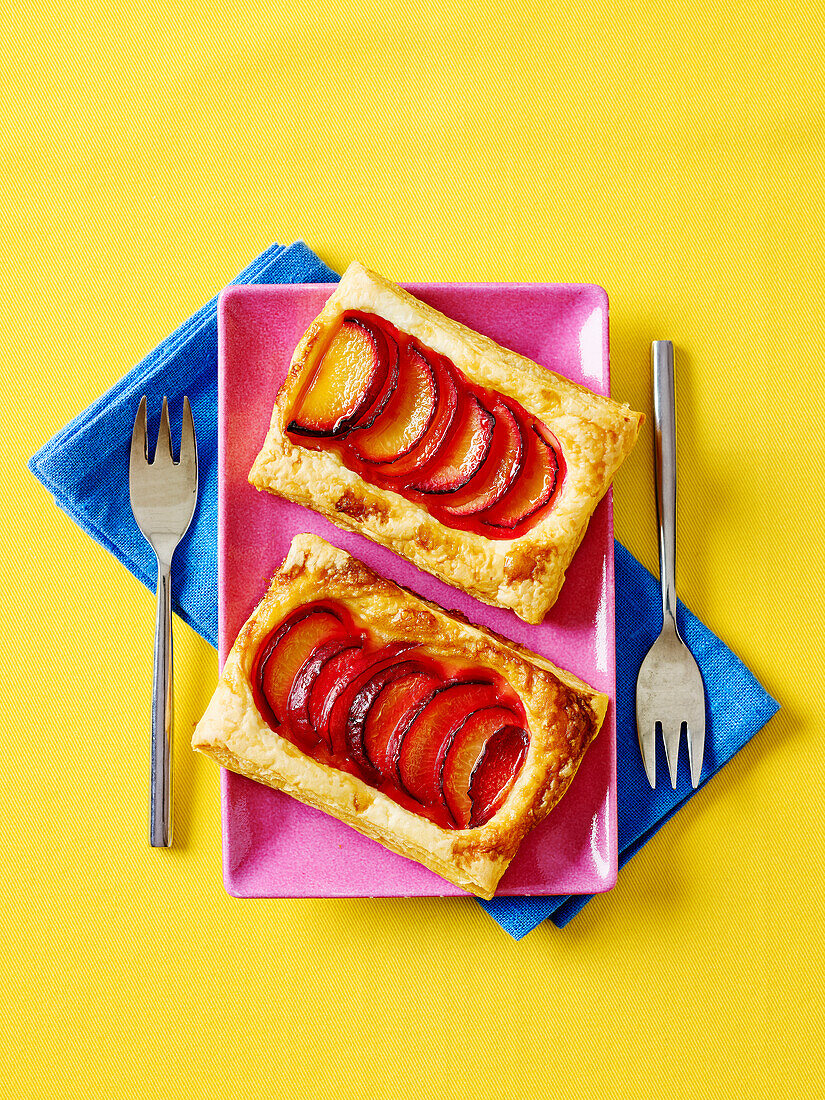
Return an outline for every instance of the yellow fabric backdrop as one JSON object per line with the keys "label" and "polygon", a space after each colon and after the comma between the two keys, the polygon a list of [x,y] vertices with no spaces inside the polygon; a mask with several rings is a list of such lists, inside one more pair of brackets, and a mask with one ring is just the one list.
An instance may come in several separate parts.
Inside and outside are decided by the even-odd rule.
{"label": "yellow fabric backdrop", "polygon": [[[821,1090],[823,943],[823,608],[822,5],[631,2],[359,4],[132,4],[47,0],[35,7],[6,6],[0,52],[3,409],[3,633],[4,895],[0,920],[5,947],[0,1094],[12,1097],[478,1097],[797,1097]],[[271,242],[302,237],[339,271],[354,256],[399,280],[594,280],[610,291],[614,394],[649,410],[648,342],[670,336],[679,347],[680,477],[680,593],[784,705],[767,729],[629,865],[614,893],[594,901],[565,932],[545,924],[517,945],[470,901],[235,902],[221,888],[217,769],[186,746],[218,673],[215,654],[181,624],[176,624],[177,847],[150,852],[144,838],[154,598],[64,517],[23,467],[31,453]],[[650,568],[656,564],[650,432],[616,483],[616,533]]]}

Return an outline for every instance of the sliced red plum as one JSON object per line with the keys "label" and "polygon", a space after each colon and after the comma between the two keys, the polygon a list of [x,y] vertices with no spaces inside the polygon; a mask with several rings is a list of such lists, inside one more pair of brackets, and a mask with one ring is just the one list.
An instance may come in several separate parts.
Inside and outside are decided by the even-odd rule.
{"label": "sliced red plum", "polygon": [[518,476],[523,461],[524,449],[521,432],[517,419],[508,403],[500,397],[494,397],[489,410],[494,418],[492,443],[487,458],[478,472],[467,484],[453,493],[439,499],[438,506],[448,513],[457,517],[475,515],[490,507],[502,498]]}
{"label": "sliced red plum", "polygon": [[493,435],[494,417],[481,403],[474,394],[467,394],[463,406],[452,433],[438,454],[436,463],[426,475],[409,483],[409,488],[423,493],[434,494],[453,493],[462,488],[479,472],[490,451]]}
{"label": "sliced red plum", "polygon": [[471,806],[469,828],[479,827],[491,818],[504,802],[525,760],[529,742],[527,731],[516,725],[506,725],[494,733],[488,740],[470,778],[469,791]]}
{"label": "sliced red plum", "polygon": [[455,732],[472,712],[495,705],[498,701],[496,688],[491,682],[470,681],[446,684],[432,697],[414,719],[403,738],[398,759],[397,772],[402,788],[423,804],[445,804],[440,778],[443,762]]}
{"label": "sliced red plum", "polygon": [[472,813],[472,802],[470,794],[470,780],[487,742],[492,736],[508,726],[518,725],[516,714],[508,708],[499,706],[477,711],[470,715],[455,733],[445,758],[441,774],[441,783],[447,805],[459,829],[468,828]]}
{"label": "sliced red plum", "polygon": [[359,431],[371,428],[379,417],[385,410],[398,385],[399,373],[399,347],[394,337],[388,332],[375,328],[376,340],[385,343],[388,368],[385,381],[374,402],[359,416],[355,429]]}
{"label": "sliced red plum", "polygon": [[348,442],[356,456],[366,463],[377,464],[389,463],[409,453],[423,439],[436,415],[438,392],[435,371],[429,360],[416,349],[406,344],[400,351],[398,382],[385,407],[371,427],[353,433]]}
{"label": "sliced red plum", "polygon": [[310,698],[320,672],[329,661],[343,651],[351,649],[353,639],[347,637],[334,639],[317,646],[301,667],[294,679],[287,697],[286,710],[287,725],[300,737],[307,740],[319,739],[310,720],[309,709]]}
{"label": "sliced red plum", "polygon": [[336,611],[321,605],[310,605],[289,616],[262,645],[253,663],[251,677],[252,685],[279,723],[285,722],[287,714],[287,702],[295,677],[316,648],[327,642],[345,638],[351,628]]}
{"label": "sliced red plum", "polygon": [[377,698],[384,688],[394,682],[414,676],[428,675],[429,671],[425,665],[415,660],[399,660],[384,666],[368,678],[356,692],[352,698],[345,720],[345,735],[349,756],[365,769],[372,770],[374,766],[366,751],[365,742],[366,718]]}
{"label": "sliced red plum", "polygon": [[313,731],[331,748],[331,742],[329,734],[329,722],[332,708],[338,697],[350,681],[355,670],[363,660],[362,644],[355,644],[342,651],[328,660],[319,672],[310,693],[308,704],[308,719]]}
{"label": "sliced red plum", "polygon": [[479,523],[506,529],[515,529],[541,509],[548,505],[560,488],[562,479],[562,466],[561,449],[555,436],[540,421],[530,418],[524,427],[525,457],[520,473],[510,488],[497,503],[477,516]]}
{"label": "sliced red plum", "polygon": [[458,409],[458,386],[454,370],[448,360],[427,350],[417,348],[417,353],[425,357],[431,365],[436,382],[436,410],[425,432],[413,448],[393,461],[381,465],[377,472],[384,478],[395,480],[404,479],[405,484],[410,474],[428,469],[439,461],[442,447],[448,442]]}
{"label": "sliced red plum", "polygon": [[330,711],[328,727],[329,742],[335,755],[342,759],[348,756],[348,745],[346,736],[347,718],[351,704],[357,693],[371,677],[385,668],[398,662],[400,656],[415,647],[413,642],[392,642],[376,650],[363,651],[359,663],[351,670],[349,682],[345,684],[335,700]]}
{"label": "sliced red plum", "polygon": [[375,769],[386,778],[394,779],[397,759],[402,738],[413,718],[441,684],[441,677],[437,674],[424,671],[387,684],[376,697],[365,717],[363,740],[365,753]]}
{"label": "sliced red plum", "polygon": [[287,430],[298,435],[329,437],[343,437],[375,403],[384,390],[390,368],[388,346],[384,334],[373,325],[354,317],[345,319],[333,338],[294,408]]}

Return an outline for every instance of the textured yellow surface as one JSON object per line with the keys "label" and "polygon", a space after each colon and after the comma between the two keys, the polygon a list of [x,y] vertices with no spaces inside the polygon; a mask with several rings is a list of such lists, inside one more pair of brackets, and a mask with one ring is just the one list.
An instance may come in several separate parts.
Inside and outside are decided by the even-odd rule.
{"label": "textured yellow surface", "polygon": [[[793,1097],[822,1095],[823,869],[823,401],[822,324],[822,3],[718,6],[664,2],[364,5],[69,3],[5,9],[1,50],[3,419],[3,797],[5,826],[0,1094],[11,1097],[297,1097],[402,1096]],[[517,945],[472,901],[245,902],[228,899],[220,884],[218,770],[190,752],[187,740],[216,682],[216,656],[181,624],[176,625],[177,847],[166,853],[145,847],[153,597],[54,508],[23,466],[27,457],[269,243],[301,236],[339,271],[353,257],[399,280],[583,280],[601,282],[611,292],[614,393],[649,411],[648,342],[669,335],[679,347],[681,595],[737,651],[784,706],[764,732],[629,865],[614,893],[594,901],[563,933],[545,924]],[[651,567],[656,562],[649,433],[618,475],[617,534]]]}

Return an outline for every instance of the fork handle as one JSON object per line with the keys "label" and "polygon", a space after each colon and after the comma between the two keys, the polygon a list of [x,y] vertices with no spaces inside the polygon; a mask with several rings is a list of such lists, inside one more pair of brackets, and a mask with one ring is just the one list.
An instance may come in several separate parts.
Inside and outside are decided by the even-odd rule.
{"label": "fork handle", "polygon": [[660,573],[663,607],[663,620],[676,624],[675,556],[676,552],[676,436],[675,413],[674,360],[673,344],[669,341],[654,341],[651,346],[655,431],[655,461]]}
{"label": "fork handle", "polygon": [[171,565],[158,558],[157,606],[154,653],[150,806],[150,846],[155,847],[170,847],[172,842],[171,817],[171,738],[172,716],[172,639],[171,616]]}

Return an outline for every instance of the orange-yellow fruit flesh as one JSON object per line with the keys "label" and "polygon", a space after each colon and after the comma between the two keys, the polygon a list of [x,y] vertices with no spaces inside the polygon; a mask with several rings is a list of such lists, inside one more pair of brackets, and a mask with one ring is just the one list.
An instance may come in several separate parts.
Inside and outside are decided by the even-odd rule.
{"label": "orange-yellow fruit flesh", "polygon": [[340,620],[328,613],[316,611],[292,626],[278,643],[264,666],[262,688],[270,707],[281,722],[285,721],[287,697],[295,677],[303,664],[317,646],[330,639],[342,635],[343,629]]}
{"label": "orange-yellow fruit flesh", "polygon": [[524,433],[526,456],[519,475],[507,493],[492,507],[478,516],[481,522],[508,527],[513,527],[550,499],[558,474],[554,453],[548,444],[531,425]]}
{"label": "orange-yellow fruit flesh", "polygon": [[373,388],[378,365],[373,341],[364,329],[355,324],[344,324],[334,337],[294,412],[294,419],[298,425],[319,431],[332,430],[340,421],[352,417],[365,402],[367,396]]}
{"label": "orange-yellow fruit flesh", "polygon": [[407,356],[398,387],[372,428],[352,434],[352,445],[361,456],[369,461],[382,462],[390,461],[409,450],[423,435],[433,415],[435,398],[435,389],[433,377],[427,365],[421,356],[414,354]]}

